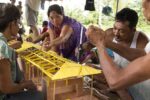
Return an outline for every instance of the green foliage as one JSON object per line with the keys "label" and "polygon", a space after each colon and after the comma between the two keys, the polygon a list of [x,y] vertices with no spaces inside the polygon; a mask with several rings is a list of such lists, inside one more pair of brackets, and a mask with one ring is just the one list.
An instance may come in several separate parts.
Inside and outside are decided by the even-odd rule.
{"label": "green foliage", "polygon": [[[97,26],[100,19],[102,20],[101,22],[102,26],[100,26],[104,29],[108,29],[107,28],[113,27],[115,14],[116,14],[116,1],[118,0],[95,0],[95,5],[96,11],[84,11],[78,8],[72,9],[66,7],[66,6],[64,7],[65,13],[65,15],[69,16],[75,19],[80,22],[86,26],[90,24],[97,24]],[[119,3],[128,2],[124,4],[120,4],[120,8],[124,7],[128,7],[137,11],[139,17],[139,21],[137,27],[138,30],[141,30],[145,32],[146,33],[150,32],[149,31],[149,27],[150,28],[147,21],[145,19],[142,12],[142,0],[121,0],[123,1]],[[106,7],[104,6],[108,6],[112,8],[113,10],[111,14],[109,15],[111,16],[107,16],[103,14],[99,14],[101,13],[100,11],[100,7]],[[42,22],[42,14],[39,14],[38,20],[39,18],[38,23],[41,24]]]}
{"label": "green foliage", "polygon": [[79,9],[74,9],[73,11],[69,11],[70,10],[66,8],[65,12],[66,10],[67,12],[64,13],[66,14],[66,15],[71,17],[75,19],[85,25],[88,25],[92,23],[93,24],[98,24],[98,12],[94,11],[83,11]]}
{"label": "green foliage", "polygon": [[136,3],[135,0],[131,1],[133,0],[131,0],[129,5],[126,7],[128,7],[135,10],[138,14],[139,18],[138,25],[137,24],[137,29],[141,30],[145,32],[147,35],[149,33],[150,35],[149,30],[150,26],[149,26],[147,21],[144,16],[142,10],[142,0],[136,0]]}
{"label": "green foliage", "polygon": [[42,12],[39,12],[38,17],[38,25],[42,26],[43,19],[43,15]]}

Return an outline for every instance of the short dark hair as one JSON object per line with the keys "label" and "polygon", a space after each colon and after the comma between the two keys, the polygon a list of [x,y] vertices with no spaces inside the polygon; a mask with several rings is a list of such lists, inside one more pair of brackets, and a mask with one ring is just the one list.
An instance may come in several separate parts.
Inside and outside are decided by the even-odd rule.
{"label": "short dark hair", "polygon": [[9,4],[4,4],[0,6],[0,32],[4,32],[10,22],[14,20],[20,19],[20,15],[21,16],[19,11],[17,7],[13,5]]}
{"label": "short dark hair", "polygon": [[116,21],[120,21],[123,22],[128,21],[129,23],[129,27],[132,28],[136,27],[138,20],[138,16],[136,11],[129,8],[125,8],[123,9],[116,14],[115,19]]}
{"label": "short dark hair", "polygon": [[49,17],[50,12],[54,11],[61,15],[64,15],[64,11],[63,7],[56,4],[49,6],[47,14]]}
{"label": "short dark hair", "polygon": [[42,26],[45,26],[43,25],[47,26],[48,25],[48,21],[43,21]]}

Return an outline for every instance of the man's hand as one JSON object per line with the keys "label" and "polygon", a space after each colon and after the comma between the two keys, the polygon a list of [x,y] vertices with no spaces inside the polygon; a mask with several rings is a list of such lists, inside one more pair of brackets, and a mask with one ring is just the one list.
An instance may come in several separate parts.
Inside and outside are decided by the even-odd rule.
{"label": "man's hand", "polygon": [[86,35],[89,40],[93,45],[98,46],[99,44],[103,44],[104,42],[105,36],[105,32],[101,29],[97,27],[92,25],[91,27],[90,25],[86,32]]}

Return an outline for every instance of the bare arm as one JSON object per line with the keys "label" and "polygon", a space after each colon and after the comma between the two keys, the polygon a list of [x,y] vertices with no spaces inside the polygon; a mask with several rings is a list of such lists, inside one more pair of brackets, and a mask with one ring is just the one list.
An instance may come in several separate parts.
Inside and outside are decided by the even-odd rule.
{"label": "bare arm", "polygon": [[50,46],[52,47],[49,46],[52,41],[57,38],[54,30],[50,28],[49,28],[47,32],[48,32],[49,37],[45,37],[45,38],[42,45],[42,49],[45,51],[51,50],[57,52],[57,47],[55,46]]}
{"label": "bare arm", "polygon": [[103,30],[98,28],[99,27],[90,26],[86,33],[87,36],[90,42],[91,42],[97,47],[98,51],[100,57],[101,67],[103,71],[107,81],[111,89],[116,90],[124,89],[132,85],[145,80],[149,78],[150,78],[150,66],[149,68],[150,60],[150,54],[144,56],[137,59],[132,62],[126,67],[122,69],[118,67],[117,66],[113,61],[108,55],[105,49],[104,43],[104,39],[105,33]]}
{"label": "bare arm", "polygon": [[1,59],[0,62],[0,90],[1,92],[6,94],[13,93],[17,93],[23,91],[24,88],[29,88],[33,86],[33,83],[31,81],[27,81],[23,83],[17,84],[14,83],[12,79],[11,71],[10,67],[11,69],[11,67],[10,63],[8,59]]}
{"label": "bare arm", "polygon": [[145,47],[148,42],[148,38],[144,35],[141,33],[139,35],[137,42],[137,48],[132,48],[119,44],[115,44],[117,43],[112,42],[114,36],[112,32],[112,29],[109,29],[105,31],[107,36],[106,35],[105,44],[106,47],[111,49],[116,52],[123,57],[130,61],[132,61],[139,57],[144,56],[146,53],[144,50]]}
{"label": "bare arm", "polygon": [[46,39],[44,40],[43,45],[43,50],[47,50],[45,51],[51,50],[57,52],[57,46],[58,46],[63,43],[67,41],[71,35],[73,31],[71,27],[67,25],[64,25],[62,29],[59,37],[56,37],[55,31],[52,29],[50,27],[48,31],[49,35],[49,39],[51,40]]}
{"label": "bare arm", "polygon": [[43,39],[49,35],[49,33],[47,32],[42,33],[44,34],[38,35],[38,36],[34,41],[33,39],[33,43],[37,43],[41,41],[41,40],[45,40]]}
{"label": "bare arm", "polygon": [[100,59],[103,71],[106,77],[106,79],[111,89],[115,90],[117,89],[121,90],[119,89],[124,89],[132,85],[145,80],[149,78],[150,78],[150,72],[149,74],[150,68],[148,65],[150,64],[150,62],[149,64],[150,58],[150,54],[147,55],[143,57],[137,59],[128,65],[126,68],[122,69],[121,69],[118,67],[117,66],[108,55],[106,52],[104,47],[100,45],[99,44],[98,49],[99,55],[101,59]]}
{"label": "bare arm", "polygon": [[61,33],[59,37],[51,41],[50,46],[50,47],[59,45],[67,41],[70,37],[73,31],[71,27],[68,25],[64,25],[61,31]]}
{"label": "bare arm", "polygon": [[132,61],[139,57],[144,56],[146,53],[144,49],[145,48],[130,48],[126,46],[118,44],[112,42],[108,42],[110,43],[106,44],[106,47],[109,48],[117,53],[123,57],[130,61]]}
{"label": "bare arm", "polygon": [[119,94],[121,100],[133,100],[133,99],[130,95],[127,90],[120,90],[116,92]]}

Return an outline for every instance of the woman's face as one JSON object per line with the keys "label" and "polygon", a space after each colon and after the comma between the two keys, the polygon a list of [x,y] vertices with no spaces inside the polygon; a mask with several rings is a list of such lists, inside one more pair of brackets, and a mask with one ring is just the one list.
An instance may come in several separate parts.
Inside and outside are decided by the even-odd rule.
{"label": "woman's face", "polygon": [[51,22],[55,27],[59,27],[61,24],[63,20],[63,15],[56,13],[58,12],[52,11],[49,13],[49,19]]}
{"label": "woman's face", "polygon": [[143,9],[143,13],[147,20],[150,21],[150,0],[143,0],[143,5],[142,3]]}

